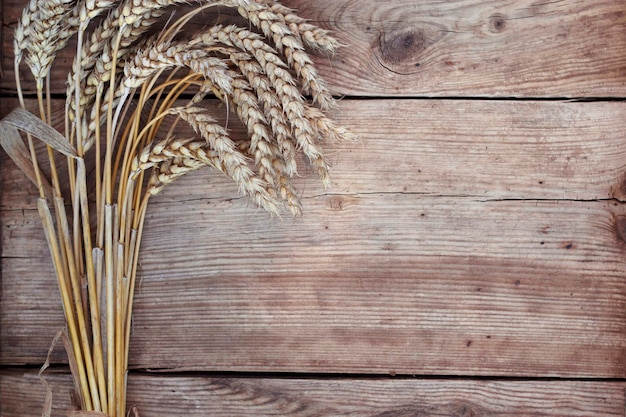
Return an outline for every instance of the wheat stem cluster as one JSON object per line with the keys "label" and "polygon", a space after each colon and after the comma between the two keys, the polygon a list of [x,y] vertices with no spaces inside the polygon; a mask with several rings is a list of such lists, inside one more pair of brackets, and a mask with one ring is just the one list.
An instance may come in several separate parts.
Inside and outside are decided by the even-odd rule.
{"label": "wheat stem cluster", "polygon": [[[27,108],[20,81],[29,71],[36,89],[38,119],[24,118],[25,142],[5,139],[3,145],[14,159],[36,184],[39,194],[38,206],[53,260],[64,307],[72,368],[76,384],[75,406],[81,410],[113,417],[126,416],[126,385],[132,311],[141,238],[149,199],[181,176],[206,166],[219,170],[235,182],[240,192],[274,215],[286,209],[298,216],[303,208],[291,180],[297,173],[297,154],[302,152],[325,185],[329,185],[329,166],[321,145],[324,139],[341,140],[349,135],[325,114],[336,103],[306,50],[332,55],[340,45],[329,33],[298,16],[294,11],[272,0],[203,0],[186,7],[187,13],[177,16],[170,6],[187,4],[181,0],[30,0],[17,24],[14,39],[16,85],[22,108]],[[59,133],[32,126],[52,123],[51,73],[58,50],[75,44],[74,62],[67,76],[64,129]],[[212,8],[230,8],[238,13],[242,23],[189,28],[189,23]],[[220,107],[237,116],[245,127],[246,137],[236,137],[214,117],[216,98],[226,104]],[[189,125],[189,136],[179,137],[174,133],[181,124]],[[34,135],[45,142],[45,155],[37,151]],[[61,160],[68,168],[56,169]]]}

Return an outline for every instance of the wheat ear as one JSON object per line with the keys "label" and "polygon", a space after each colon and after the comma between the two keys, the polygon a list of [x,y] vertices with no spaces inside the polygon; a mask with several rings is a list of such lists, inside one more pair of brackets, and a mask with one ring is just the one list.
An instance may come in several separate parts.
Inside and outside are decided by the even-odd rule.
{"label": "wheat ear", "polygon": [[286,18],[278,9],[274,10],[265,4],[252,3],[238,8],[239,13],[262,31],[267,38],[272,39],[277,49],[283,53],[302,81],[302,89],[305,94],[311,94],[314,102],[324,109],[329,109],[335,106],[335,101],[324,82],[319,76],[313,62],[305,50],[300,32],[293,32],[286,23]]}
{"label": "wheat ear", "polygon": [[261,179],[249,168],[244,156],[238,150],[236,145],[229,136],[225,129],[214,120],[205,110],[196,107],[172,108],[169,113],[179,116],[193,128],[195,132],[203,137],[217,154],[221,164],[215,167],[222,171],[237,183],[241,193],[248,196],[258,205],[271,213],[278,214],[279,210],[274,199],[268,192],[266,183]]}

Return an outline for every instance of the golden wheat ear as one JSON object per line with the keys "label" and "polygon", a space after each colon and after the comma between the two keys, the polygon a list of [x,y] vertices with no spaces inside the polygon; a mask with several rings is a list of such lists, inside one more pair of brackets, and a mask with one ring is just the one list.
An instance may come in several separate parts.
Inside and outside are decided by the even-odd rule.
{"label": "golden wheat ear", "polygon": [[[13,43],[17,92],[22,108],[27,107],[21,85],[23,65],[35,83],[39,118],[19,108],[0,121],[0,143],[38,189],[38,207],[59,284],[68,332],[64,341],[77,387],[76,404],[84,415],[119,417],[126,416],[126,383],[133,303],[143,229],[149,200],[179,178],[201,167],[217,168],[236,183],[239,192],[270,213],[278,215],[287,208],[294,216],[302,214],[302,204],[291,179],[296,175],[300,152],[327,187],[330,168],[322,146],[325,142],[350,138],[350,134],[331,120],[326,112],[337,104],[315,66],[309,50],[332,55],[340,45],[329,33],[298,16],[296,12],[271,0],[204,0],[181,17],[167,14],[173,6],[189,3],[185,0],[29,0],[17,24]],[[67,76],[64,135],[51,128],[50,76],[56,54],[73,37],[76,41],[76,54]],[[205,26],[198,34],[191,31],[189,23],[209,9],[216,6],[233,9],[246,21],[239,26]],[[234,113],[244,126],[244,134],[238,138],[212,116],[218,98]],[[40,170],[35,137],[43,140],[51,179]],[[185,138],[174,135],[178,124],[188,124]],[[46,397],[44,416],[51,413],[52,401]],[[64,171],[55,168],[61,160],[68,165]],[[163,31],[153,30],[158,22],[166,25]]]}

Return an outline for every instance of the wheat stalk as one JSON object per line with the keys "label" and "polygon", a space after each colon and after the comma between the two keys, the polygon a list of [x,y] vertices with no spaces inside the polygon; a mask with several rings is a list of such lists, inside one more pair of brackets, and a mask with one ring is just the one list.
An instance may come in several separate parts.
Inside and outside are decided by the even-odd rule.
{"label": "wheat stalk", "polygon": [[[140,243],[149,199],[185,174],[206,166],[219,170],[236,183],[241,193],[272,214],[280,214],[285,207],[298,216],[303,207],[291,179],[297,174],[297,154],[301,150],[326,186],[329,182],[329,166],[321,146],[324,139],[341,140],[351,137],[324,112],[337,104],[305,49],[331,54],[340,46],[325,29],[319,28],[277,2],[265,0],[205,0],[180,18],[164,22],[169,8],[186,0],[30,0],[20,17],[14,37],[16,85],[22,108],[27,107],[21,87],[21,62],[25,62],[36,84],[39,118],[17,110],[0,123],[8,136],[0,138],[3,146],[39,189],[38,206],[60,286],[69,339],[66,345],[76,383],[78,405],[84,412],[113,417],[126,416],[126,377],[132,313]],[[47,126],[51,119],[50,74],[56,54],[72,37],[76,38],[76,55],[68,77],[64,135]],[[216,6],[234,8],[249,23],[247,27],[214,25],[192,34],[184,28],[202,11]],[[214,97],[224,102],[245,126],[247,138],[236,138],[212,116],[206,106]],[[51,186],[40,170],[33,137],[45,141],[51,168]],[[67,156],[69,195],[64,198],[55,160],[57,151]],[[173,133],[179,124],[186,124],[196,133],[196,137],[178,138]],[[87,167],[95,167],[95,184],[88,184]],[[167,23],[165,30],[150,36],[152,26]],[[27,133],[27,145],[20,139],[17,128]]]}

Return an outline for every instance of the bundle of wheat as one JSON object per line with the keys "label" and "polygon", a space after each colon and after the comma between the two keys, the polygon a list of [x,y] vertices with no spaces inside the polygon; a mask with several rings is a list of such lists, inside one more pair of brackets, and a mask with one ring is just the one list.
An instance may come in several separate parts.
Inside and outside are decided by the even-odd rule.
{"label": "bundle of wheat", "polygon": [[[39,209],[54,263],[67,322],[67,348],[76,384],[76,405],[80,410],[118,417],[126,415],[126,379],[133,299],[142,231],[148,200],[182,175],[205,166],[216,168],[235,181],[241,192],[274,215],[285,207],[298,216],[302,205],[290,180],[296,173],[297,150],[302,151],[325,185],[329,185],[329,166],[320,145],[322,138],[341,140],[349,135],[324,114],[336,104],[305,49],[332,54],[339,45],[326,31],[311,24],[280,4],[266,0],[203,0],[178,19],[162,19],[169,7],[182,0],[125,0],[120,3],[108,0],[30,0],[18,23],[14,40],[16,82],[21,106],[0,123],[0,142],[39,189]],[[50,73],[56,53],[74,37],[77,42],[75,60],[68,76],[64,134],[60,134],[46,124],[51,122]],[[247,130],[248,140],[236,140],[207,111],[207,97],[219,99],[235,112]],[[196,16],[213,7],[236,9],[243,24],[209,26],[192,34],[186,27]],[[27,113],[19,78],[22,60],[30,70],[36,83],[39,118]],[[50,182],[41,172],[33,136],[46,143]],[[59,152],[67,156],[68,188],[63,186],[54,156]],[[172,134],[177,123],[187,123],[198,136],[182,139]],[[94,184],[87,184],[87,165],[95,169]],[[166,29],[155,34],[154,26],[166,22]],[[18,131],[26,131],[26,145]]]}

